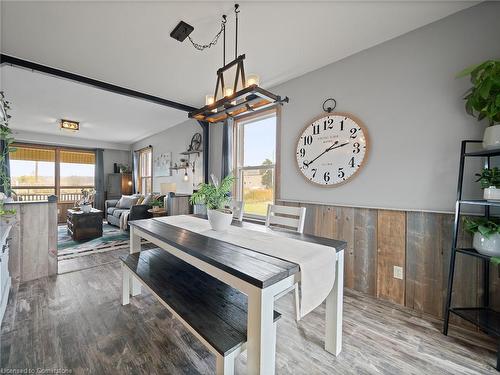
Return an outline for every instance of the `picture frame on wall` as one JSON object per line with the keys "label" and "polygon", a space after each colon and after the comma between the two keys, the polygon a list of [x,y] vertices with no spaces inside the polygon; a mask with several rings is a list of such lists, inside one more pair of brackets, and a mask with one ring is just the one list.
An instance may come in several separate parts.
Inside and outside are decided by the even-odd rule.
{"label": "picture frame on wall", "polygon": [[159,177],[170,177],[172,174],[171,168],[172,158],[172,152],[163,152],[165,153],[161,153],[154,158],[153,162],[154,176]]}

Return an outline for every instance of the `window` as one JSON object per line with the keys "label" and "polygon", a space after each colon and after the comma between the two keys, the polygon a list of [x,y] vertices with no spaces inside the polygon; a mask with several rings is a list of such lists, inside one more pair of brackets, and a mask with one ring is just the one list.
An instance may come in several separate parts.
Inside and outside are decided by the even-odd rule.
{"label": "window", "polygon": [[276,126],[276,113],[274,112],[255,118],[247,119],[243,119],[235,123],[235,153],[236,158],[235,162],[238,181],[238,185],[236,189],[236,195],[239,200],[243,200],[244,204],[244,215],[248,217],[262,217],[266,215],[268,204],[274,203],[275,181]]}
{"label": "window", "polygon": [[59,195],[61,201],[74,201],[80,199],[81,189],[85,188],[89,189],[94,187],[95,171],[95,152],[90,152],[61,150],[59,155],[60,185],[60,190]]}
{"label": "window", "polygon": [[138,151],[138,180],[136,184],[138,192],[143,194],[147,194],[152,192],[152,148],[148,147]]}
{"label": "window", "polygon": [[60,202],[73,202],[81,199],[81,188],[94,188],[95,153],[92,151],[63,149],[52,147],[19,144],[14,146],[17,151],[10,153],[10,169],[12,185],[12,189],[17,196],[17,199],[22,201],[45,200],[51,195],[57,195]]}

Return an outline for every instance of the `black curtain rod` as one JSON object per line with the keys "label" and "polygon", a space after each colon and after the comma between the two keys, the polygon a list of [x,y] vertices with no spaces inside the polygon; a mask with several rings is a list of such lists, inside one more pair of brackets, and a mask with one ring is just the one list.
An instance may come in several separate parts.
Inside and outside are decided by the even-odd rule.
{"label": "black curtain rod", "polygon": [[133,90],[122,87],[90,78],[61,70],[11,56],[3,54],[0,54],[0,65],[8,64],[14,66],[22,67],[28,69],[71,80],[111,92],[151,102],[182,111],[190,112],[196,109],[196,108],[183,104],[166,99]]}

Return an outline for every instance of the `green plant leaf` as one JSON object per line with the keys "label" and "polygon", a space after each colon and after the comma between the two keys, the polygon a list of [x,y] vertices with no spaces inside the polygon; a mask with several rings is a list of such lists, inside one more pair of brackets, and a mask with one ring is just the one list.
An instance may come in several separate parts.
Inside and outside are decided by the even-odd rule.
{"label": "green plant leaf", "polygon": [[494,265],[500,265],[500,257],[492,257],[490,260],[490,262]]}
{"label": "green plant leaf", "polygon": [[456,78],[462,78],[471,74],[475,69],[481,65],[482,64],[476,64],[471,66],[470,66],[466,68],[460,72],[456,75]]}

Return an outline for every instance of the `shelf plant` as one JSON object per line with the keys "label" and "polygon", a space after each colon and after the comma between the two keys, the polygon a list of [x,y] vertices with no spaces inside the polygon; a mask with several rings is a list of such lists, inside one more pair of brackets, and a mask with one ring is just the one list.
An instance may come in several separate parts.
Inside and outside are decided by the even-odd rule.
{"label": "shelf plant", "polygon": [[479,178],[475,181],[480,183],[481,189],[485,189],[491,187],[500,188],[500,169],[496,167],[488,169],[489,168],[484,168],[481,173],[474,174]]}
{"label": "shelf plant", "polygon": [[484,189],[484,199],[488,200],[499,201],[500,199],[500,169],[496,167],[492,168],[484,168],[480,173],[474,174],[477,178],[476,182],[479,182],[482,189]]}
{"label": "shelf plant", "polygon": [[472,86],[465,94],[465,108],[467,113],[474,117],[479,121],[486,119],[489,125],[485,132],[483,142],[483,147],[488,148],[496,148],[500,147],[500,124],[500,106],[500,60],[488,60],[479,64],[466,68],[456,76],[463,77],[469,76]]}
{"label": "shelf plant", "polygon": [[197,191],[191,196],[190,200],[191,204],[201,204],[206,205],[209,222],[214,230],[226,230],[231,223],[233,214],[231,209],[228,206],[231,200],[231,193],[235,179],[232,175],[228,175],[219,183],[218,179],[212,174],[211,177],[213,183],[201,183],[199,186]]}
{"label": "shelf plant", "polygon": [[473,241],[473,247],[481,254],[491,256],[491,261],[496,264],[500,264],[500,220],[496,218],[474,217],[475,218],[466,217],[463,219],[465,231],[474,234]]}

